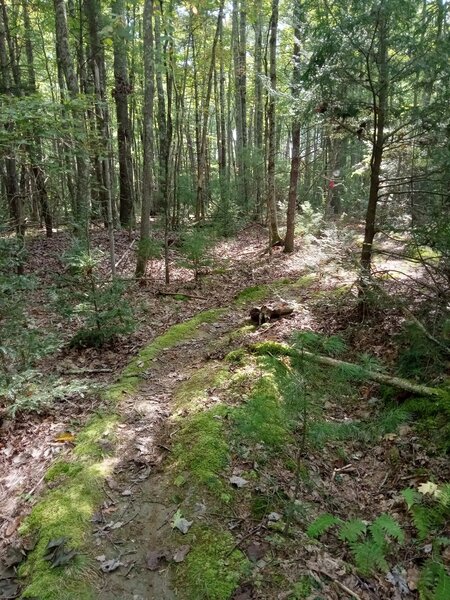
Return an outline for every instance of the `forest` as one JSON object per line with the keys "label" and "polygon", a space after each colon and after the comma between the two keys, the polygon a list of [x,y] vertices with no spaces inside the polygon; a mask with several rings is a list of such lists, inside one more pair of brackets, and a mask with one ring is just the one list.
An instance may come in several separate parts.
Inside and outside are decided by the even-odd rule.
{"label": "forest", "polygon": [[450,3],[445,0],[0,0],[0,600],[450,600]]}

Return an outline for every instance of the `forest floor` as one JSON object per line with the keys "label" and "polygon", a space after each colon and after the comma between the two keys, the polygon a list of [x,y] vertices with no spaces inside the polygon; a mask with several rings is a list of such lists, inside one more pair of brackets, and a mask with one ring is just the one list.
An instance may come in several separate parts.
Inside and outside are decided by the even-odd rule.
{"label": "forest floor", "polygon": [[[162,600],[174,598],[224,600],[323,598],[329,600],[350,598],[398,600],[418,597],[419,569],[430,551],[427,543],[414,544],[402,490],[432,481],[439,484],[450,480],[449,462],[400,410],[385,410],[382,390],[374,383],[335,378],[325,367],[306,369],[301,381],[310,399],[310,425],[317,439],[296,456],[299,441],[292,419],[280,405],[273,357],[295,332],[314,332],[321,336],[341,335],[347,346],[342,358],[353,361],[367,353],[390,369],[397,359],[405,317],[400,309],[379,307],[364,325],[357,322],[354,260],[360,243],[357,236],[330,227],[319,237],[305,236],[294,255],[266,254],[266,231],[255,226],[216,246],[212,263],[196,286],[189,271],[178,266],[175,249],[172,255],[172,283],[164,286],[162,265],[155,260],[147,287],[129,286],[128,299],[136,309],[137,331],[108,349],[75,351],[64,346],[40,362],[38,386],[76,384],[36,412],[22,412],[2,422],[0,446],[0,547],[6,557],[1,568],[0,598],[25,597],[39,599]],[[308,535],[308,526],[324,513],[341,520],[358,517],[368,526],[384,513],[395,517],[406,532],[406,542],[388,547],[379,565],[361,575],[350,547],[329,530],[321,536]],[[70,240],[61,233],[52,240],[31,239],[27,270],[42,280],[29,303],[34,326],[51,328],[67,339],[71,332],[56,317],[44,296],[55,274],[63,269],[60,259]],[[248,320],[250,307],[280,300],[295,308],[291,316],[257,327]],[[403,296],[410,276],[421,276],[416,266],[379,255],[378,270],[401,271],[405,278],[393,281],[392,292]],[[134,258],[132,239],[124,232],[116,237],[121,276],[132,278]],[[93,244],[107,247],[107,234],[94,233]],[[22,562],[19,580],[14,567]],[[49,559],[49,540],[55,543]]]}

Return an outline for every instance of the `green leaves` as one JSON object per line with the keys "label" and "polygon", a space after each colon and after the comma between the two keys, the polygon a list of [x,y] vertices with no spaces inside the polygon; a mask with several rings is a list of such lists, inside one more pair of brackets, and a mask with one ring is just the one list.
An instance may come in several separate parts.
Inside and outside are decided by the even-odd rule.
{"label": "green leaves", "polygon": [[324,513],[326,514],[321,515],[314,521],[309,526],[307,530],[307,535],[312,538],[318,538],[330,529],[336,525],[342,523],[342,520],[328,513]]}
{"label": "green leaves", "polygon": [[355,542],[366,533],[367,525],[362,521],[358,519],[354,519],[343,524],[339,531],[338,537],[343,541],[350,542],[350,543]]}
{"label": "green leaves", "polygon": [[317,518],[307,529],[307,533],[310,537],[318,538],[334,526],[339,525],[337,537],[342,541],[348,543],[358,570],[361,574],[367,576],[377,570],[387,571],[389,567],[386,559],[386,555],[390,548],[392,540],[400,544],[404,544],[404,532],[396,520],[391,516],[385,513],[381,514],[369,527],[365,522],[359,519],[353,519],[345,522],[331,514],[326,513]]}

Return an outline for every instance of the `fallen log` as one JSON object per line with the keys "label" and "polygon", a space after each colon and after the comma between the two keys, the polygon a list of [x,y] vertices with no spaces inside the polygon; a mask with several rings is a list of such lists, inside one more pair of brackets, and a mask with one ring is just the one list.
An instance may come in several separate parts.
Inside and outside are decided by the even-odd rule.
{"label": "fallen log", "polygon": [[260,325],[269,321],[283,317],[292,314],[294,309],[290,305],[286,303],[280,303],[278,304],[268,305],[264,305],[260,307],[253,307],[250,311],[250,316],[252,320]]}
{"label": "fallen log", "polygon": [[359,365],[345,361],[335,359],[303,350],[299,351],[284,344],[276,344],[271,342],[269,347],[264,350],[265,344],[254,344],[253,348],[257,353],[285,355],[301,355],[304,359],[308,360],[331,367],[352,370],[356,373],[360,373],[362,379],[370,380],[380,384],[387,385],[401,389],[416,395],[438,398],[444,396],[445,391],[438,389],[415,383],[405,379],[369,370]]}

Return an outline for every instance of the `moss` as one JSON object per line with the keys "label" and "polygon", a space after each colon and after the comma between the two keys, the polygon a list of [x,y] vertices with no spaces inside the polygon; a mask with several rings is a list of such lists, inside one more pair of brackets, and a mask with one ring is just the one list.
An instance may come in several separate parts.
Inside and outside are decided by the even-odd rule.
{"label": "moss", "polygon": [[140,382],[140,378],[136,376],[122,376],[116,383],[111,385],[103,394],[103,398],[108,402],[115,403],[119,401],[126,395],[130,395],[136,391],[138,387]]}
{"label": "moss", "polygon": [[292,285],[293,288],[304,288],[309,287],[317,280],[318,276],[316,273],[311,273],[302,276],[295,282]]}
{"label": "moss", "polygon": [[141,350],[137,356],[123,371],[123,378],[139,377],[143,370],[148,368],[152,360],[158,356],[163,351],[173,347],[182,341],[195,335],[197,328],[204,323],[210,323],[214,322],[225,312],[224,309],[213,309],[215,310],[204,311],[188,321],[173,326],[164,334],[158,337],[150,344]]}
{"label": "moss", "polygon": [[224,437],[223,418],[227,411],[226,407],[220,405],[201,413],[190,415],[184,422],[182,429],[178,432],[173,450],[177,475],[183,472],[189,472],[197,484],[205,485],[210,490],[221,493],[223,486],[220,477],[220,473],[228,463],[228,446]]}
{"label": "moss", "polygon": [[251,440],[256,443],[265,443],[269,448],[279,449],[291,440],[286,425],[286,417],[275,382],[272,376],[265,376],[258,381],[247,402],[236,410],[233,416],[238,433],[244,440]]}
{"label": "moss", "polygon": [[230,533],[216,529],[201,528],[192,533],[192,549],[185,561],[178,569],[177,576],[178,588],[177,592],[187,600],[230,600],[240,581],[249,571],[250,565],[248,560],[241,551],[235,548],[235,541]]}
{"label": "moss", "polygon": [[262,285],[257,286],[253,286],[246,288],[236,295],[235,302],[238,305],[246,304],[248,302],[257,302],[262,300],[269,294],[269,290],[268,286]]}
{"label": "moss", "polygon": [[232,331],[228,336],[231,342],[232,341],[236,341],[241,340],[247,336],[248,335],[256,331],[256,329],[257,329],[255,325],[246,325]]}
{"label": "moss", "polygon": [[85,544],[85,537],[92,515],[102,496],[100,481],[108,469],[107,465],[86,462],[76,475],[57,488],[49,491],[45,496],[34,508],[21,527],[20,533],[24,535],[35,535],[38,539],[38,543],[20,569],[20,575],[29,581],[23,593],[23,598],[39,598],[39,600],[67,600],[71,599],[86,600],[93,598],[89,584],[85,578],[86,560],[81,553],[65,568],[52,568],[51,563],[44,558],[49,540],[62,537],[67,538],[67,548],[83,551]]}
{"label": "moss", "polygon": [[250,349],[255,353],[259,355],[284,356],[292,356],[296,351],[287,345],[278,342],[270,341],[259,343],[252,345]]}
{"label": "moss", "polygon": [[247,354],[246,350],[242,348],[235,350],[228,353],[224,359],[226,362],[238,364],[243,364],[245,360],[245,358]]}
{"label": "moss", "polygon": [[[115,428],[120,418],[114,413],[96,414],[78,435],[73,455],[74,461],[59,461],[50,468],[46,476],[47,481],[63,480],[59,486],[49,491],[34,508],[21,527],[21,534],[37,536],[37,544],[21,568],[20,575],[27,581],[23,597],[44,600],[91,600],[95,597],[89,583],[88,566],[84,552],[91,518],[102,498],[102,482],[111,472],[113,460],[104,457],[105,452],[104,441],[110,442],[114,440]],[[180,439],[188,450],[182,466],[192,466],[192,471],[198,480],[206,483],[218,478],[217,474],[227,461],[227,449],[222,433],[222,424],[213,416],[219,413],[210,411],[198,418],[194,417],[183,430]],[[125,368],[120,379],[103,393],[103,398],[112,405],[128,394],[132,394],[139,386],[142,372],[161,351],[174,346],[186,338],[194,336],[198,327],[203,323],[214,322],[223,311],[215,310],[201,313],[189,321],[173,327],[142,350],[129,366]],[[64,536],[68,548],[81,551],[66,567],[51,568],[51,563],[44,558],[49,541]],[[191,439],[198,439],[198,445],[191,448]],[[206,382],[211,385],[210,373]]]}
{"label": "moss", "polygon": [[92,459],[97,459],[102,457],[105,453],[104,449],[101,444],[102,441],[112,441],[115,428],[119,419],[117,415],[113,414],[103,414],[94,416],[89,422],[87,426],[78,434],[77,440],[77,444],[74,450],[74,455],[81,458]]}
{"label": "moss", "polygon": [[220,363],[215,363],[211,362],[207,366],[196,372],[185,382],[178,387],[175,396],[175,408],[182,409],[185,414],[186,409],[191,413],[196,412],[203,407],[208,395],[208,389],[220,386],[227,378],[229,374],[228,369],[224,369]]}
{"label": "moss", "polygon": [[438,264],[441,257],[441,254],[432,248],[428,246],[415,246],[410,249],[409,255],[413,258],[417,260],[424,260],[430,263]]}
{"label": "moss", "polygon": [[77,476],[83,468],[83,466],[77,463],[73,463],[65,461],[57,461],[49,468],[45,475],[45,480],[49,482],[55,481],[60,478],[71,478]]}

